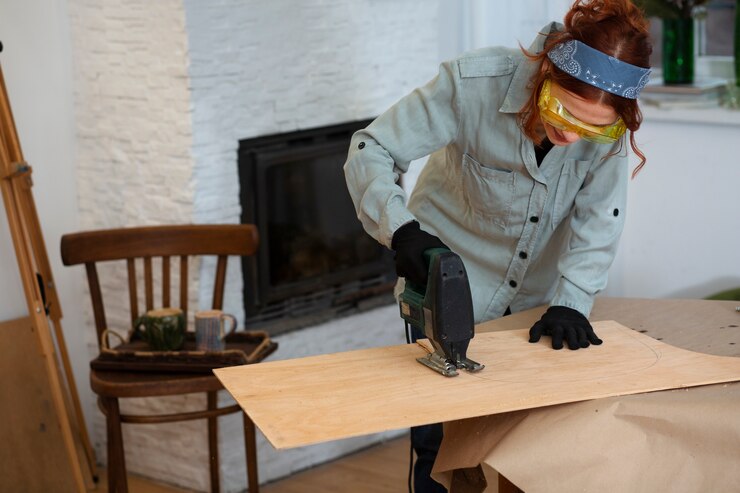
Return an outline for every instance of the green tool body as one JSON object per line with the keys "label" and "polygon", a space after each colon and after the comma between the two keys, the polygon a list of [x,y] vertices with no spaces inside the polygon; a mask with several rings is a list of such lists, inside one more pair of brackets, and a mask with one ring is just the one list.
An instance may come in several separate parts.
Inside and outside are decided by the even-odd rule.
{"label": "green tool body", "polygon": [[467,274],[461,258],[450,250],[442,248],[434,248],[423,252],[429,269],[427,285],[421,286],[408,282],[399,299],[401,316],[406,322],[420,331],[429,339],[435,351],[417,361],[446,376],[457,376],[457,368],[473,372],[481,370],[484,366],[467,358],[466,353],[470,341],[474,336],[474,319],[471,293]]}

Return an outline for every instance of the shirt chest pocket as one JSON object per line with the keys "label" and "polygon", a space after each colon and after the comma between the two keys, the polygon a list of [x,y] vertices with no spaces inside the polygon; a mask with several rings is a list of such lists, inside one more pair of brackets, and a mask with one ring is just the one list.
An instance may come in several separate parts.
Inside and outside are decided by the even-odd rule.
{"label": "shirt chest pocket", "polygon": [[515,189],[516,175],[510,170],[498,169],[482,165],[469,155],[464,153],[462,161],[462,190],[467,205],[475,217],[481,221],[491,223],[503,229],[507,227],[510,218]]}
{"label": "shirt chest pocket", "polygon": [[560,223],[570,212],[574,205],[576,197],[582,186],[589,169],[591,162],[570,159],[566,161],[558,178],[552,217],[552,224],[553,228],[557,227]]}

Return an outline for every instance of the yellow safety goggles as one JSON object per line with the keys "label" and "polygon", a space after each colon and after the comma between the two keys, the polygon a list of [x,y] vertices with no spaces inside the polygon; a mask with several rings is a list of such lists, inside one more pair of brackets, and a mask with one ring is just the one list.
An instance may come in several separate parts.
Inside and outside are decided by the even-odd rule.
{"label": "yellow safety goggles", "polygon": [[541,90],[538,102],[541,117],[544,122],[560,130],[576,133],[585,140],[596,143],[614,143],[626,132],[626,125],[620,116],[615,123],[607,125],[599,126],[586,123],[575,117],[567,111],[559,100],[550,94],[550,89],[551,83],[550,79],[546,79]]}

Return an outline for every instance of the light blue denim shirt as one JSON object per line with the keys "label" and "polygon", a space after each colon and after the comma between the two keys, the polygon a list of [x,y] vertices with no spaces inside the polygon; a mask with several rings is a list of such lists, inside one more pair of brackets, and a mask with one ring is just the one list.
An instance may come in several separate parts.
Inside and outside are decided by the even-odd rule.
{"label": "light blue denim shirt", "polygon": [[[595,144],[580,140],[567,146],[554,146],[538,168],[533,145],[518,125],[517,116],[532,90],[527,84],[540,65],[524,57],[520,50],[498,47],[473,51],[441,65],[439,75],[424,86],[413,91],[353,137],[344,170],[350,193],[365,231],[389,248],[395,229],[416,218],[424,230],[436,235],[463,259],[470,280],[476,323],[500,317],[509,306],[515,312],[546,303],[574,308],[588,317],[596,294],[605,287],[624,222],[628,169],[625,139],[613,145]],[[398,182],[401,173],[406,172],[411,161],[431,154],[408,201]],[[541,51],[545,37],[541,32],[529,50]],[[561,27],[554,22],[543,29],[544,34]]]}

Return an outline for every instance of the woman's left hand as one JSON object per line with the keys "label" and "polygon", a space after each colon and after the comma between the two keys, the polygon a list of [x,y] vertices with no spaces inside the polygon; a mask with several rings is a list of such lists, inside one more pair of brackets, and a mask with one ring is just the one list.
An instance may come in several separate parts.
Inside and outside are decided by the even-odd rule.
{"label": "woman's left hand", "polygon": [[587,347],[591,344],[600,345],[603,341],[597,337],[588,319],[576,310],[562,306],[551,306],[541,318],[530,329],[530,343],[537,343],[542,335],[552,336],[552,348],[558,350],[563,348],[563,339],[567,340],[568,346],[571,350]]}

